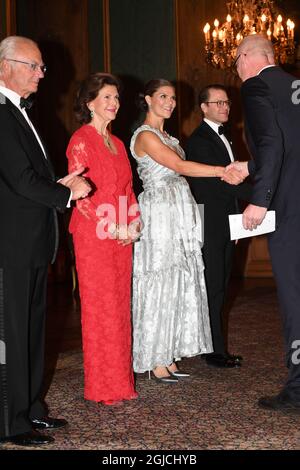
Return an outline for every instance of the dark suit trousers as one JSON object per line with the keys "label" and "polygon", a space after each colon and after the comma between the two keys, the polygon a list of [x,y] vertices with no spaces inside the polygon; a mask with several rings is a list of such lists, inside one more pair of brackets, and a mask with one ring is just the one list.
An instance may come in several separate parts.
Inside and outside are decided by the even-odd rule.
{"label": "dark suit trousers", "polygon": [[0,371],[0,437],[8,437],[26,432],[32,429],[29,418],[42,417],[45,413],[45,409],[40,400],[44,363],[44,341],[47,274],[47,266],[39,268],[0,268],[0,337],[2,348]]}
{"label": "dark suit trousers", "polygon": [[214,353],[224,353],[226,349],[226,345],[224,340],[223,321],[223,310],[226,293],[231,272],[234,243],[229,240],[229,236],[218,237],[216,233],[218,230],[216,227],[214,235],[209,231],[205,232],[205,236],[204,245],[202,250],[205,267],[205,276],[208,299],[211,328],[213,341]]}
{"label": "dark suit trousers", "polygon": [[279,301],[282,315],[284,335],[285,340],[287,365],[289,369],[288,379],[285,388],[289,390],[293,398],[300,402],[300,218],[298,214],[284,218],[280,224],[278,229],[269,236],[269,246],[273,270],[276,281]]}

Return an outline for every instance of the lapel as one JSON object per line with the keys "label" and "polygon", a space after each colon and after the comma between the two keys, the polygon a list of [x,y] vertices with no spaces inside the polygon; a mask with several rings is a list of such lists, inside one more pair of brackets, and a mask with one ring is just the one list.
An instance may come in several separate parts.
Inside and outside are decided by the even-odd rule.
{"label": "lapel", "polygon": [[[36,142],[36,143],[39,147],[40,148],[40,145],[37,140],[30,126],[20,110],[7,98],[5,98],[5,102],[8,106],[10,111],[22,126],[24,130],[30,137],[31,138],[33,137]],[[42,153],[41,157],[48,170],[50,173],[53,180],[55,179],[55,175],[53,167],[50,161],[46,147],[39,134],[39,137],[44,147],[47,159],[43,154],[42,149],[40,149],[40,152]]]}
{"label": "lapel", "polygon": [[8,106],[11,112],[23,127],[26,132],[32,134],[32,130],[29,125],[22,113],[7,97],[6,99],[6,103]]}
{"label": "lapel", "polygon": [[46,156],[46,159],[44,156],[44,160],[47,165],[48,168],[54,182],[56,180],[55,173],[52,163],[50,159],[49,153],[47,149],[47,147],[43,139],[40,134],[39,132],[38,134],[44,148]]}
{"label": "lapel", "polygon": [[231,163],[227,148],[222,140],[212,128],[204,121],[203,120],[199,127],[199,131],[205,138],[210,140],[214,142],[219,150],[218,155],[222,161],[226,164]]}

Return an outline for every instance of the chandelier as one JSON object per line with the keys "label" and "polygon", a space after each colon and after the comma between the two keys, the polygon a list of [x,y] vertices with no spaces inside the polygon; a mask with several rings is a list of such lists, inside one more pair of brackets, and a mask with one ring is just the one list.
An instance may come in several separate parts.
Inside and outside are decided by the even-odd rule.
{"label": "chandelier", "polygon": [[237,47],[245,36],[258,33],[263,34],[271,41],[274,47],[276,62],[281,64],[288,63],[293,63],[295,59],[294,22],[288,19],[285,24],[283,19],[274,6],[274,2],[267,0],[234,0],[226,3],[228,13],[225,21],[221,26],[218,19],[214,19],[214,28],[212,32],[209,23],[206,24],[203,30],[205,37],[205,41],[206,61],[214,67],[223,69],[231,67],[235,57]]}

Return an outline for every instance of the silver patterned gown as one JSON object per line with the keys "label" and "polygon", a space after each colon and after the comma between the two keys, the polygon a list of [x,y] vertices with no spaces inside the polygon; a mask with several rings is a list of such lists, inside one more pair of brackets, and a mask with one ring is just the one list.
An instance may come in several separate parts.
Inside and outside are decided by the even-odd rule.
{"label": "silver patterned gown", "polygon": [[168,146],[174,150],[181,158],[185,158],[184,152],[176,138],[167,135],[147,125],[143,125],[136,130],[131,140],[131,153],[137,162],[139,175],[143,183],[144,190],[139,197],[139,202],[143,224],[142,236],[134,246],[133,281],[133,297],[132,301],[133,321],[133,371],[140,373],[153,369],[158,365],[169,365],[175,360],[213,351],[206,290],[204,276],[204,268],[201,251],[201,220],[198,208],[186,180],[174,171],[157,163],[148,155],[138,158],[134,151],[135,141],[138,134],[145,130],[153,132]]}

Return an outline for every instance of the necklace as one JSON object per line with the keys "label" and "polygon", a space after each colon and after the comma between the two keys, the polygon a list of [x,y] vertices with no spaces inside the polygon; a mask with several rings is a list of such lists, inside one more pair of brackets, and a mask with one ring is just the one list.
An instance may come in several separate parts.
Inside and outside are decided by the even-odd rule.
{"label": "necklace", "polygon": [[116,150],[114,146],[109,137],[109,136],[108,132],[104,133],[103,133],[96,128],[97,127],[93,125],[93,126],[98,134],[102,137],[105,145],[110,151],[111,153],[116,154]]}
{"label": "necklace", "polygon": [[111,149],[112,149],[112,145],[110,140],[108,134],[100,134],[102,137],[106,146]]}

